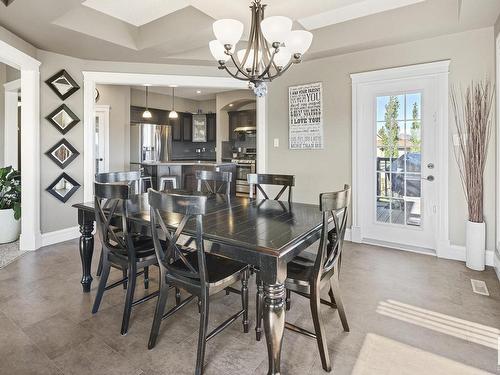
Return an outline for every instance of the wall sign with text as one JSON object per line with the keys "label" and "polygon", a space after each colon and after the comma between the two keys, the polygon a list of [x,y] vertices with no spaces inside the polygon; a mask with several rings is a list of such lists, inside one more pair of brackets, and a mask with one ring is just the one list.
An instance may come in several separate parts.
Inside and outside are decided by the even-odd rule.
{"label": "wall sign with text", "polygon": [[293,149],[312,150],[323,149],[323,143],[322,82],[289,87],[289,148]]}

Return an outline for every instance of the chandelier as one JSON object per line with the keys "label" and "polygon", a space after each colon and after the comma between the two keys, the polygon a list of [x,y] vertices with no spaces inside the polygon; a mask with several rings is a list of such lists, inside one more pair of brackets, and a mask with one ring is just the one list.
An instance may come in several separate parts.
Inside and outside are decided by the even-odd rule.
{"label": "chandelier", "polygon": [[[249,88],[253,89],[257,96],[264,96],[267,92],[267,87],[265,82],[269,82],[280,76],[294,64],[300,63],[302,56],[309,48],[312,42],[312,33],[304,30],[292,30],[292,19],[282,16],[273,16],[264,18],[264,12],[266,5],[261,3],[261,0],[253,0],[250,7],[252,15],[251,28],[246,48],[236,51],[236,45],[241,39],[244,27],[242,22],[232,19],[222,19],[214,22],[213,29],[216,39],[209,43],[210,51],[219,64],[219,69],[224,70],[234,78],[249,82]],[[235,67],[232,72],[226,63],[231,60]]]}

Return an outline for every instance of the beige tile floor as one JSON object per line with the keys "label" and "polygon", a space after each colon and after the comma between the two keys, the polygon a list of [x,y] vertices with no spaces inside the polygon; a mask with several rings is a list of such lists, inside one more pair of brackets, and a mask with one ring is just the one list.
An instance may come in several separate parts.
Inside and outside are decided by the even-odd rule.
{"label": "beige tile floor", "polygon": [[[351,329],[350,333],[343,332],[336,311],[324,306],[322,312],[327,326],[328,342],[334,374],[479,374],[499,372],[497,351],[494,346],[500,325],[500,285],[492,268],[482,273],[467,270],[462,263],[371,246],[346,243],[341,283]],[[94,281],[91,294],[83,294],[79,283],[81,270],[76,241],[70,241],[25,255],[0,271],[0,374],[117,374],[126,375],[193,374],[198,324],[197,308],[193,303],[171,319],[163,322],[157,347],[151,351],[146,348],[155,300],[134,309],[128,336],[119,334],[124,294],[123,289],[117,288],[105,294],[101,309],[95,316],[90,313],[98,278]],[[264,341],[256,342],[253,333],[243,334],[239,321],[209,343],[206,358],[206,374],[265,374],[267,370],[267,355]],[[287,331],[284,337],[282,374],[323,374],[315,341]],[[240,306],[239,296],[221,293],[211,300],[211,325],[216,326]],[[307,301],[295,295],[287,320],[312,330]],[[470,277],[486,281],[491,297],[476,295],[471,290]],[[254,301],[252,297],[250,320],[254,323]],[[118,280],[120,272],[114,272],[111,277]],[[143,295],[144,291],[140,285],[137,296]],[[98,259],[96,250],[94,270]]]}

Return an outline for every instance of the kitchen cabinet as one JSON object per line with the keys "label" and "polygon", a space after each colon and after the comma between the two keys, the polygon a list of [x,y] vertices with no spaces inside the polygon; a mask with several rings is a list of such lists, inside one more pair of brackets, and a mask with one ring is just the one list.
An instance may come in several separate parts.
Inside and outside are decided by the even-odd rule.
{"label": "kitchen cabinet", "polygon": [[192,119],[193,115],[189,113],[181,113],[183,114],[179,114],[179,119],[181,120],[182,124],[182,135],[183,133],[182,140],[185,141],[192,141],[192,130],[193,132],[192,125]]}
{"label": "kitchen cabinet", "polygon": [[216,115],[214,114],[207,114],[207,142],[215,142],[216,140],[216,132],[217,134],[216,127]]}
{"label": "kitchen cabinet", "polygon": [[152,115],[151,119],[146,119],[142,117],[143,112],[145,111],[145,107],[139,107],[131,106],[130,113],[130,123],[140,123],[161,124],[165,124],[166,119],[166,115],[163,110],[153,109],[149,109]]}
{"label": "kitchen cabinet", "polygon": [[249,127],[247,126],[256,127],[256,110],[244,110],[242,111],[234,111],[228,112],[229,116],[229,139],[234,140],[239,140],[238,134],[234,132],[234,129],[241,127]]}
{"label": "kitchen cabinet", "polygon": [[182,130],[182,124],[179,117],[176,119],[169,119],[169,124],[172,128],[172,140],[175,141],[182,141],[182,135],[183,137]]}

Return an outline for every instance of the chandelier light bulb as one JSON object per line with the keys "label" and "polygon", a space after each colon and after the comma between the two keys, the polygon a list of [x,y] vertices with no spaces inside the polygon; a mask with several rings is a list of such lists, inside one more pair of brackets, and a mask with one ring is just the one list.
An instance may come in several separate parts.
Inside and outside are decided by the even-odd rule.
{"label": "chandelier light bulb", "polygon": [[[252,69],[253,65],[254,57],[254,51],[255,50],[251,49],[246,61],[245,60],[244,68],[247,69]],[[246,49],[242,49],[237,52],[237,56],[240,63],[243,64],[243,60],[246,52]],[[257,56],[259,65],[260,65],[262,58],[262,53],[263,52],[259,51]]]}
{"label": "chandelier light bulb", "polygon": [[297,30],[290,32],[288,36],[285,40],[285,44],[291,53],[303,55],[310,47],[312,42],[313,36],[310,32],[303,30]]}
{"label": "chandelier light bulb", "polygon": [[215,36],[220,43],[224,46],[228,45],[233,46],[241,39],[243,33],[244,27],[243,23],[237,20],[231,19],[223,19],[216,21],[213,25],[213,31]]}
{"label": "chandelier light bulb", "polygon": [[275,43],[282,44],[288,36],[291,31],[292,25],[292,21],[290,18],[282,16],[272,16],[264,19],[261,23],[261,29],[264,36],[267,41],[272,45]]}
{"label": "chandelier light bulb", "polygon": [[280,47],[278,51],[274,56],[274,62],[279,68],[283,68],[284,67],[290,62],[292,55],[289,49],[285,47]]}
{"label": "chandelier light bulb", "polygon": [[223,61],[225,62],[229,60],[230,56],[230,55],[226,54],[224,46],[217,40],[213,40],[209,43],[209,47],[212,54],[215,60],[219,61]]}

